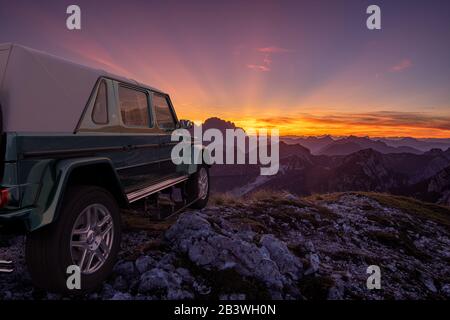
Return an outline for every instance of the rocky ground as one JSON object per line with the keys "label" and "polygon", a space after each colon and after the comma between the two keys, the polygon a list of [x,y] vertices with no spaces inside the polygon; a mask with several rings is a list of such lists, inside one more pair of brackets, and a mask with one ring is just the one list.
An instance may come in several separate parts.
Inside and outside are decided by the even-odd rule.
{"label": "rocky ground", "polygon": [[[261,192],[248,198],[237,200],[227,196],[217,197],[209,207],[200,211],[189,211],[163,222],[152,222],[137,211],[124,212],[124,225],[123,246],[113,274],[99,290],[78,299],[297,299],[450,299],[450,209],[405,198],[369,193],[347,193],[316,196],[301,199],[289,194]],[[12,275],[0,274],[0,299],[55,299],[68,298],[34,289],[24,264],[22,236],[4,235],[0,237],[0,257],[16,259],[16,270]],[[381,290],[368,290],[366,285],[368,265],[378,265],[381,270]]]}

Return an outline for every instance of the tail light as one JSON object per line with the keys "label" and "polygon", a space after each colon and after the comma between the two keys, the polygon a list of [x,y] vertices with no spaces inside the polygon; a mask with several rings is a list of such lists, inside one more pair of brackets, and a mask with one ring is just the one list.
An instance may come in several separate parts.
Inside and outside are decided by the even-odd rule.
{"label": "tail light", "polygon": [[8,189],[1,189],[0,192],[0,208],[5,207],[8,203],[10,198],[10,194]]}

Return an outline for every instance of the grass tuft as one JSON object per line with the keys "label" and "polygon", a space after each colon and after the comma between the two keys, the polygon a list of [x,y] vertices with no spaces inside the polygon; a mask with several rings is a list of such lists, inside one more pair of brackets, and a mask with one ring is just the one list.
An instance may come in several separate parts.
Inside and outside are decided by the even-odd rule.
{"label": "grass tuft", "polygon": [[445,206],[425,202],[412,198],[381,193],[367,192],[361,192],[357,193],[373,199],[385,206],[395,208],[408,213],[422,219],[431,220],[446,227],[446,228],[450,229],[450,208]]}

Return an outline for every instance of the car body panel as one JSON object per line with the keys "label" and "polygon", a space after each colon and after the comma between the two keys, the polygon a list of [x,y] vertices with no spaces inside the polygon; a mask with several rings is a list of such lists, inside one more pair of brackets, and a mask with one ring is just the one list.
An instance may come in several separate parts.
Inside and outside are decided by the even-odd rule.
{"label": "car body panel", "polygon": [[[51,223],[58,217],[59,207],[68,185],[72,172],[78,168],[90,168],[101,166],[118,190],[117,200],[126,205],[130,199],[138,199],[146,195],[144,190],[158,190],[177,181],[183,181],[197,170],[197,161],[190,164],[175,165],[171,158],[171,151],[176,142],[171,141],[172,129],[161,128],[155,116],[155,110],[152,100],[153,95],[165,96],[174,121],[174,130],[179,124],[170,97],[162,91],[125,78],[115,76],[101,70],[81,66],[25,47],[9,44],[0,46],[2,52],[1,67],[5,78],[0,93],[0,105],[5,114],[5,131],[0,135],[3,148],[1,188],[10,191],[7,205],[0,209],[0,223],[15,220],[21,220],[27,229],[32,231]],[[131,127],[124,124],[119,104],[119,90],[121,86],[147,94],[147,106],[150,119],[147,127]],[[106,104],[107,122],[102,124],[94,122],[93,112],[100,86],[104,82],[106,90]],[[21,87],[16,79],[27,79],[27,71],[20,67],[21,62],[28,65],[33,81]],[[79,87],[70,77],[71,73],[89,78],[89,84],[84,83]],[[200,152],[192,152],[194,158],[203,153],[202,146],[192,145]],[[33,83],[39,83],[42,92],[32,93]],[[51,90],[62,90],[52,97]],[[49,66],[49,70],[42,70],[42,65]],[[18,97],[27,94],[28,89],[31,97]],[[76,99],[66,104],[71,99],[76,95]],[[88,101],[81,107],[82,100]],[[43,112],[34,109],[45,108]],[[48,110],[54,110],[56,119],[52,113]],[[32,108],[33,112],[26,114]]]}

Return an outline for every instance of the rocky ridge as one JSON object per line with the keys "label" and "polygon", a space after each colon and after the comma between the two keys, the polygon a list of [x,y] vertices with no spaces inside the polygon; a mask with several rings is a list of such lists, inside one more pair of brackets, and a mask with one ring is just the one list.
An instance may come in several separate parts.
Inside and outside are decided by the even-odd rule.
{"label": "rocky ridge", "polygon": [[[238,200],[224,196],[216,198],[215,203],[200,211],[188,211],[165,222],[151,222],[139,212],[124,212],[125,230],[121,254],[113,274],[99,290],[76,299],[111,299],[116,300],[141,299],[355,299],[450,299],[450,209],[406,198],[370,193],[346,193],[315,196],[302,199],[287,193],[262,193]],[[2,236],[0,243],[0,257],[5,258],[16,257],[16,272],[11,275],[0,275],[0,299],[62,299],[71,298],[36,290],[32,285],[23,261],[23,236]],[[382,271],[381,290],[368,290],[366,286],[368,265],[378,265]]]}

